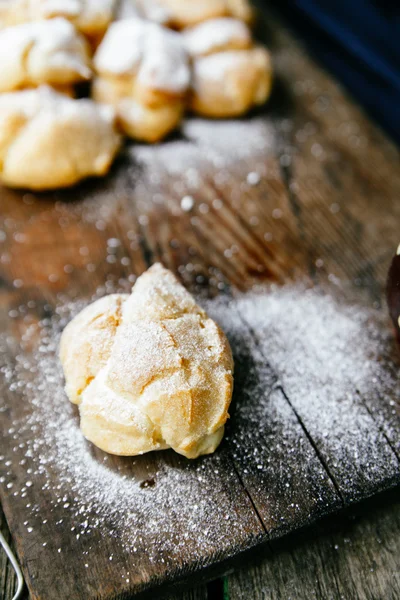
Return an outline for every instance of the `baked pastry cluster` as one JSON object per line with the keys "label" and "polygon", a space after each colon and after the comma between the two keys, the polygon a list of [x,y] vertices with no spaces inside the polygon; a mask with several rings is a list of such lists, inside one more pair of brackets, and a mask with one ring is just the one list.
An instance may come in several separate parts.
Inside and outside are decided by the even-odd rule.
{"label": "baked pastry cluster", "polygon": [[75,100],[75,86],[81,82],[90,80],[93,76],[91,40],[104,32],[112,17],[111,2],[68,0],[22,0],[10,1],[0,1],[0,54],[1,58],[0,81],[0,180],[8,186],[42,190],[70,186],[89,176],[101,176],[107,173],[120,146],[121,137],[117,130],[113,108],[96,104],[92,99]]}
{"label": "baked pastry cluster", "polygon": [[60,348],[60,358],[64,369],[67,395],[72,402],[79,405],[82,431],[86,438],[104,451],[119,455],[138,455],[149,451],[170,448],[189,458],[214,452],[222,439],[233,387],[233,362],[230,347],[224,334],[199,306],[171,272],[157,263],[138,279],[130,295],[123,294],[107,296],[89,306],[73,319],[63,332]]}
{"label": "baked pastry cluster", "polygon": [[94,65],[97,75],[94,80],[92,89],[93,97],[98,102],[110,104],[116,109],[119,126],[125,134],[135,139],[156,142],[177,126],[183,114],[187,92],[190,82],[190,70],[188,56],[180,35],[155,23],[137,18],[131,18],[113,23],[108,30],[94,57]]}
{"label": "baked pastry cluster", "polygon": [[[93,114],[102,114],[93,103],[108,105],[114,116],[112,138],[116,140],[116,131],[137,140],[153,143],[161,140],[178,126],[186,109],[203,116],[219,118],[240,116],[255,106],[264,103],[270,94],[272,75],[271,61],[266,49],[254,43],[249,27],[253,12],[246,0],[0,0],[0,54],[2,58],[0,77],[0,93],[14,93],[17,107],[26,101],[25,90],[45,85],[76,100],[76,86],[83,81],[91,81],[91,100]],[[57,168],[51,176],[37,177],[32,185],[31,168],[20,155],[19,177],[5,178],[6,168],[0,167],[0,179],[9,185],[39,189],[69,185],[85,176],[106,172],[102,169],[76,168],[76,177],[56,177]],[[56,155],[68,162],[77,150],[70,147],[79,138],[66,134],[57,140],[49,128],[44,135],[57,149]],[[13,133],[20,129],[12,127],[0,134],[7,139],[6,150],[13,145]],[[85,133],[91,138],[86,141],[94,148],[98,142],[98,136],[87,127]],[[36,103],[49,96],[49,92],[36,91]],[[99,154],[97,163],[103,164],[103,157]],[[31,165],[43,160],[37,156]],[[13,104],[8,97],[4,104]],[[78,103],[72,112],[78,113]],[[99,153],[103,148],[106,143],[99,146]]]}

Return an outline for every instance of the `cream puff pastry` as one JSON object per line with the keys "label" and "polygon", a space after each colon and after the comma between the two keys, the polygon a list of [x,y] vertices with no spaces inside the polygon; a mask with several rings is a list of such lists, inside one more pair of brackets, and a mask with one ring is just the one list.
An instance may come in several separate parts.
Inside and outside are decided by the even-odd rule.
{"label": "cream puff pastry", "polygon": [[9,186],[43,190],[72,185],[89,176],[106,174],[120,145],[120,138],[114,128],[114,113],[110,107],[98,106],[90,100],[73,100],[44,85],[36,89],[0,94],[0,181]]}
{"label": "cream puff pastry", "polygon": [[0,30],[0,54],[1,58],[0,81],[0,92],[11,91],[18,89],[46,84],[65,87],[90,78],[91,74],[89,52],[87,42],[75,29],[71,23],[64,19],[59,18],[50,20],[26,23]]}
{"label": "cream puff pastry", "polygon": [[157,24],[137,18],[132,18],[112,23],[94,57],[94,64],[97,74],[93,84],[92,96],[96,101],[112,105],[116,110],[119,124],[123,132],[133,138],[150,142],[159,141],[179,124],[184,110],[185,98],[190,81],[190,72],[188,56],[180,35]]}
{"label": "cream puff pastry", "polygon": [[113,454],[134,455],[154,450],[171,448],[189,458],[213,452],[222,439],[233,387],[233,360],[227,339],[216,323],[209,318],[170,271],[157,263],[138,279],[130,296],[122,295],[109,296],[92,304],[70,322],[63,333],[60,348],[60,358],[64,368],[67,393],[71,401],[79,405],[82,433],[98,447]]}
{"label": "cream puff pastry", "polygon": [[269,52],[263,47],[253,44],[250,32],[244,22],[231,18],[220,18],[207,21],[185,31],[183,35],[186,47],[193,60],[193,69],[190,107],[194,112],[207,117],[236,117],[244,114],[255,106],[263,104],[270,95],[272,83],[272,68]]}

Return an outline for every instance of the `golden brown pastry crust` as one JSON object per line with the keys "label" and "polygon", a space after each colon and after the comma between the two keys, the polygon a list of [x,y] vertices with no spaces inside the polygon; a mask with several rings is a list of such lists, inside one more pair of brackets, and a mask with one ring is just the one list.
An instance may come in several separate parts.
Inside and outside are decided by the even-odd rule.
{"label": "golden brown pastry crust", "polygon": [[[131,455],[169,447],[189,458],[213,452],[221,441],[231,399],[233,383],[233,362],[228,342],[223,333],[168,270],[156,264],[137,280],[130,297],[98,301],[70,323],[62,337],[60,357],[64,367],[68,394],[71,400],[80,402],[81,426],[86,437],[105,451],[123,455]],[[97,322],[106,325],[105,343],[99,336]],[[122,310],[117,313],[116,302],[123,301]],[[88,387],[81,389],[85,381]]]}
{"label": "golden brown pastry crust", "polygon": [[246,113],[255,106],[263,104],[269,97],[272,85],[272,67],[269,53],[265,48],[253,45],[250,32],[244,23],[234,19],[225,18],[207,21],[188,30],[184,34],[185,43],[193,62],[192,87],[190,101],[190,106],[193,111],[204,116],[217,118],[236,117]]}
{"label": "golden brown pastry crust", "polygon": [[117,122],[122,132],[134,139],[152,143],[160,141],[180,124],[183,114],[185,105],[182,99],[171,98],[162,102],[147,104],[135,99],[135,94],[132,90],[132,82],[123,79],[117,80],[104,77],[97,77],[92,84],[92,96],[96,101],[113,106],[117,112]]}
{"label": "golden brown pastry crust", "polygon": [[191,109],[196,113],[204,116],[216,118],[233,118],[244,114],[255,106],[264,104],[269,96],[272,85],[272,71],[268,52],[262,46],[247,50],[231,52],[223,52],[200,58],[195,61],[194,68],[193,87],[190,104]]}
{"label": "golden brown pastry crust", "polygon": [[217,18],[205,22],[193,27],[188,28],[182,33],[186,49],[191,57],[196,58],[224,51],[244,50],[251,48],[253,44],[251,32],[245,23],[237,19],[229,18]]}
{"label": "golden brown pastry crust", "polygon": [[22,23],[31,20],[30,15],[30,0],[0,0],[0,29]]}
{"label": "golden brown pastry crust", "polygon": [[8,186],[42,190],[73,185],[85,177],[97,175],[103,175],[107,172],[120,145],[120,138],[114,128],[114,115],[111,108],[97,105],[89,100],[73,100],[45,86],[36,89],[0,94],[0,180]]}
{"label": "golden brown pastry crust", "polygon": [[110,356],[115,334],[120,323],[122,314],[122,306],[129,294],[112,294],[94,302],[81,311],[68,325],[63,333],[60,345],[60,358],[63,365],[66,382],[66,392],[71,402],[77,404],[81,403],[81,395],[84,390],[106,364]]}

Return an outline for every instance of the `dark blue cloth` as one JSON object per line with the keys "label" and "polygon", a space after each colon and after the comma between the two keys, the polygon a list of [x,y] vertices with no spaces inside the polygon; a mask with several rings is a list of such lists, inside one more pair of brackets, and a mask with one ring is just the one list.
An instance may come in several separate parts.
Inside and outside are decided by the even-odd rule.
{"label": "dark blue cloth", "polygon": [[294,27],[306,41],[312,51],[348,88],[359,101],[396,141],[400,143],[400,0],[393,2],[386,0],[325,0],[318,2],[311,0],[281,0],[277,5]]}

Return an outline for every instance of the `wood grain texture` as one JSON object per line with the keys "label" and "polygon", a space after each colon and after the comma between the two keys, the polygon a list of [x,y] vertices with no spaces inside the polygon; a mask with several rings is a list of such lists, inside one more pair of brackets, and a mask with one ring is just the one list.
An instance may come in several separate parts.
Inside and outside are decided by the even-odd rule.
{"label": "wood grain texture", "polygon": [[[348,600],[394,600],[400,596],[400,546],[400,506],[397,489],[354,506],[343,514],[325,518],[321,523],[272,543],[263,553],[264,558],[252,556],[250,565],[237,567],[215,585],[199,586],[185,592],[171,593],[166,600],[286,600],[290,597],[299,600],[314,598],[321,600],[344,598]],[[13,596],[14,577],[12,569],[2,558],[0,577],[1,600],[11,600]],[[10,535],[0,509],[3,534]],[[29,599],[26,591],[22,600]]]}
{"label": "wood grain texture", "polygon": [[[67,303],[117,290],[128,291],[137,276],[157,259],[176,272],[188,288],[199,296],[234,295],[259,283],[306,281],[349,304],[355,302],[384,311],[383,288],[390,258],[398,243],[400,175],[398,169],[399,153],[307,56],[271,16],[260,32],[273,51],[277,79],[272,100],[264,110],[236,123],[213,123],[189,117],[180,136],[156,147],[127,146],[106,181],[90,181],[73,190],[40,195],[1,189],[0,322],[8,334],[9,354],[3,357],[13,385],[4,380],[1,389],[5,452],[1,463],[2,501],[33,598],[122,599],[134,593],[153,598],[166,590],[166,585],[184,579],[207,578],[242,553],[399,481],[400,412],[398,388],[359,397],[354,389],[353,409],[342,422],[336,417],[333,429],[337,437],[342,431],[346,466],[342,464],[305,403],[290,390],[282,389],[262,347],[262,332],[252,331],[244,313],[235,315],[243,324],[241,339],[232,339],[236,362],[235,408],[226,441],[215,455],[190,464],[170,452],[156,453],[134,460],[109,458],[108,468],[141,489],[137,532],[146,531],[146,504],[162,505],[163,477],[179,471],[197,493],[196,501],[207,508],[189,532],[184,512],[165,510],[166,541],[155,559],[159,531],[147,532],[134,554],[124,551],[110,524],[104,521],[87,535],[75,536],[77,516],[67,509],[74,501],[73,485],[61,480],[59,498],[40,472],[27,486],[29,462],[39,458],[24,452],[32,435],[43,438],[45,424],[16,431],[14,425],[22,415],[36,410],[12,375],[29,356],[29,348],[17,348],[27,329],[47,327]],[[380,457],[379,470],[357,451],[357,441],[350,438],[353,416],[364,442]],[[257,386],[254,364],[263,364],[269,375],[264,390]],[[289,494],[280,479],[282,465],[294,474]],[[398,363],[395,346],[388,344],[388,362],[395,373]],[[189,194],[194,206],[189,212],[182,209],[181,199]],[[331,397],[327,407],[337,416],[339,398]],[[101,465],[105,454],[91,448],[92,459]],[[255,423],[254,416],[265,405],[265,417]],[[181,500],[172,492],[172,506]],[[63,394],[61,380],[56,395]]]}
{"label": "wood grain texture", "polygon": [[[4,552],[0,551],[0,596],[1,600],[12,600],[16,590],[17,583],[15,573]],[[184,592],[173,593],[167,596],[165,600],[208,600],[209,597],[206,585],[202,585]],[[0,527],[2,532],[14,553],[15,551],[13,545],[11,536],[2,510],[0,505]],[[21,598],[21,600],[29,600],[29,595],[28,590],[25,588]]]}
{"label": "wood grain texture", "polygon": [[343,514],[325,519],[318,525],[271,544],[270,553],[256,564],[236,571],[227,578],[226,595],[229,600],[286,600],[290,598],[297,600],[323,600],[344,598],[348,600],[373,600],[382,599],[395,600],[400,595],[400,505],[397,491],[388,493],[351,508]]}

